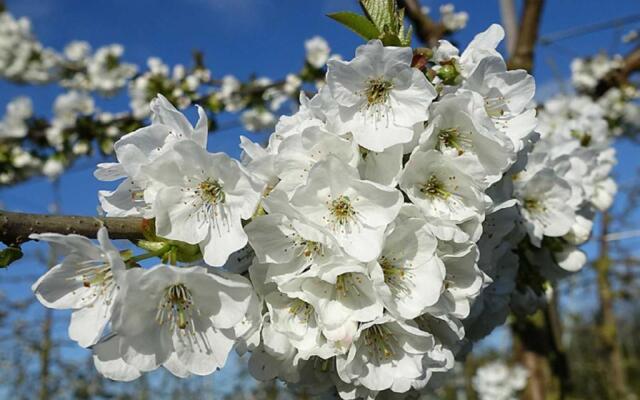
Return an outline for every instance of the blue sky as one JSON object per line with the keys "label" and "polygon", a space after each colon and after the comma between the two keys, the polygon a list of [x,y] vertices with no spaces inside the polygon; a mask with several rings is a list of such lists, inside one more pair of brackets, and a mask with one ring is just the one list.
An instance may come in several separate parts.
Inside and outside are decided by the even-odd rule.
{"label": "blue sky", "polygon": [[[143,67],[149,56],[161,57],[167,64],[190,63],[191,52],[195,49],[204,51],[206,62],[216,78],[229,73],[244,79],[253,73],[277,79],[301,67],[304,57],[303,41],[315,35],[326,37],[335,53],[351,58],[360,39],[325,16],[328,12],[359,9],[355,0],[134,0],[89,1],[83,0],[7,0],[8,9],[15,15],[29,17],[40,40],[47,46],[60,50],[72,39],[87,40],[94,48],[111,43],[122,43],[125,47],[125,58]],[[599,51],[629,51],[620,42],[619,37],[627,31],[627,27],[582,36],[537,49],[535,75],[540,94],[545,97],[560,90],[560,84],[569,76],[569,63],[573,57],[593,54]],[[547,1],[541,29],[541,35],[639,13],[640,4],[633,0],[622,0],[605,4],[601,0]],[[96,160],[84,160],[62,177],[59,190],[62,212],[91,215],[96,213],[97,191],[110,187],[93,179],[91,174]],[[50,183],[43,177],[11,188],[0,190],[0,201],[6,209],[45,213],[53,198]],[[453,2],[458,9],[469,11],[470,19],[467,28],[453,37],[454,42],[464,45],[477,33],[491,24],[500,22],[498,1],[469,1]],[[13,97],[24,94],[33,97],[36,114],[48,116],[59,89],[53,86],[27,87],[0,82],[0,110]],[[638,165],[635,155],[638,147],[625,144],[618,146],[620,164],[615,170],[621,181],[633,179]],[[245,134],[240,128],[212,135],[210,149],[238,155],[238,135]],[[0,283],[3,276],[16,276],[26,270],[33,271],[36,267],[31,259],[23,261],[8,271],[0,271]],[[126,95],[98,103],[104,110],[119,111],[127,109]],[[27,294],[29,284],[11,287],[10,292]],[[442,1],[422,1],[436,11]],[[627,26],[637,28],[640,24]]]}

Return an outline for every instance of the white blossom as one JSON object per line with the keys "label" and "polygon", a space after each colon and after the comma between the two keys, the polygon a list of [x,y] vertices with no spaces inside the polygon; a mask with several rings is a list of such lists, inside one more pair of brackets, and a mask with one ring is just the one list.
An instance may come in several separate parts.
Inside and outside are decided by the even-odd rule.
{"label": "white blossom", "polygon": [[318,69],[324,67],[327,62],[329,58],[330,52],[330,48],[326,40],[319,36],[315,36],[307,41],[305,41],[306,57],[307,62],[313,67]]}
{"label": "white blossom", "polygon": [[306,185],[298,187],[291,198],[291,205],[312,222],[331,231],[336,240],[348,254],[362,261],[370,261],[376,258],[380,252],[385,228],[397,215],[401,205],[402,197],[399,191],[371,182],[360,180],[356,170],[348,166],[334,156],[329,156],[326,160],[319,162],[311,169]]}
{"label": "white blossom", "polygon": [[206,262],[214,266],[223,266],[230,254],[244,247],[247,242],[247,237],[242,226],[242,221],[250,218],[256,209],[262,193],[263,185],[251,177],[238,162],[221,153],[208,153],[199,145],[192,141],[186,140],[175,143],[165,155],[142,167],[142,172],[151,182],[144,192],[145,201],[152,206],[152,212],[156,219],[156,231],[160,236],[193,244],[199,244]]}
{"label": "white blossom", "polygon": [[99,247],[86,238],[77,234],[63,235],[53,233],[43,234],[32,234],[30,238],[49,242],[64,258],[61,263],[53,267],[32,286],[37,299],[47,307],[58,309],[73,309],[69,326],[69,337],[83,347],[88,347],[98,342],[111,318],[114,304],[119,292],[125,270],[125,266],[119,252],[110,241],[107,230],[103,226],[98,233]]}
{"label": "white blossom", "polygon": [[252,292],[249,281],[236,275],[211,272],[202,267],[179,268],[165,265],[158,265],[148,270],[137,268],[127,270],[120,286],[120,294],[113,307],[112,329],[117,341],[118,355],[127,364],[140,371],[151,371],[162,365],[177,376],[192,374],[207,375],[224,366],[235,339],[232,328],[241,321],[247,312]]}
{"label": "white blossom", "polygon": [[526,386],[528,374],[526,369],[522,365],[509,366],[499,361],[495,361],[479,367],[473,379],[473,386],[479,396],[480,400],[515,400],[517,392],[523,390]]}
{"label": "white blossom", "polygon": [[409,142],[413,136],[413,125],[426,120],[428,115],[428,107],[436,94],[435,90],[422,73],[416,69],[411,68],[412,51],[408,48],[384,47],[379,40],[374,40],[358,48],[354,59],[348,62],[336,60],[330,61],[327,82],[333,98],[338,103],[340,119],[343,123],[342,130],[353,133],[355,142],[368,150],[381,151],[396,144]]}
{"label": "white blossom", "polygon": [[27,97],[22,96],[13,99],[6,105],[6,112],[0,123],[0,138],[22,138],[26,136],[28,132],[28,128],[26,120],[32,116],[33,112],[33,107],[31,99]]}

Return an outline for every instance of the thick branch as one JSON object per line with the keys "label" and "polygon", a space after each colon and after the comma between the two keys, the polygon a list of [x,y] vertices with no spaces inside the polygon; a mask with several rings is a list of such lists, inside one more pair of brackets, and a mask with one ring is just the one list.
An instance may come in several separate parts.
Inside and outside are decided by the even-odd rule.
{"label": "thick branch", "polygon": [[447,30],[441,22],[435,22],[422,12],[422,8],[418,0],[398,0],[398,6],[405,9],[405,13],[411,22],[415,30],[415,33],[422,43],[429,46],[435,46],[438,42],[445,34]]}
{"label": "thick branch", "polygon": [[600,97],[610,89],[614,87],[618,87],[626,84],[631,74],[640,70],[640,46],[639,46],[626,56],[623,62],[622,67],[613,71],[600,81],[596,87],[595,96]]}
{"label": "thick branch", "polygon": [[518,34],[513,54],[509,60],[508,65],[510,69],[524,69],[531,72],[533,68],[534,50],[537,41],[540,21],[544,4],[544,0],[525,0],[523,11],[521,16]]}
{"label": "thick branch", "polygon": [[79,216],[67,216],[23,213],[0,211],[0,241],[8,245],[16,245],[30,240],[29,235],[33,233],[43,233],[50,232],[64,234],[74,233],[91,238],[95,238],[100,227],[104,226],[108,229],[110,238],[115,239],[127,239],[133,241],[143,239],[143,219],[127,217],[123,218]]}

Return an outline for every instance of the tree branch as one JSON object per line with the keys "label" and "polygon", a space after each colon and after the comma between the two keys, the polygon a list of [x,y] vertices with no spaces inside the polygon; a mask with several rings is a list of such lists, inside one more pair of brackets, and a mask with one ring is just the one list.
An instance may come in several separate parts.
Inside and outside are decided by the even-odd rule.
{"label": "tree branch", "polygon": [[420,41],[426,45],[431,46],[435,46],[438,42],[445,34],[447,30],[442,22],[435,22],[422,12],[422,8],[418,0],[398,0],[398,6],[405,9],[405,14],[414,26],[415,32]]}
{"label": "tree branch", "polygon": [[544,4],[544,0],[525,0],[524,6],[520,21],[518,35],[516,40],[514,52],[508,62],[509,69],[524,69],[531,72],[533,68],[534,50],[537,41],[540,21]]}
{"label": "tree branch", "polygon": [[30,240],[29,235],[33,233],[45,233],[50,232],[64,234],[78,234],[91,238],[95,238],[100,227],[105,226],[108,230],[111,239],[127,239],[133,241],[144,239],[143,232],[145,220],[141,218],[129,217],[118,218],[114,217],[67,216],[55,215],[21,213],[4,211],[0,211],[0,241],[8,245],[18,245]]}

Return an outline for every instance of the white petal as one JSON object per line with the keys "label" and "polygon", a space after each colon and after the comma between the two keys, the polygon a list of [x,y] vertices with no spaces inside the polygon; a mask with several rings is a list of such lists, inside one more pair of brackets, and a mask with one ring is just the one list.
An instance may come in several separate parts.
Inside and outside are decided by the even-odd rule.
{"label": "white petal", "polygon": [[103,342],[98,344],[93,347],[93,361],[97,371],[104,376],[112,380],[128,382],[136,379],[141,376],[140,371],[134,367],[126,363],[119,354],[118,336],[116,335]]}
{"label": "white petal", "polygon": [[72,313],[69,326],[69,337],[76,342],[82,347],[88,347],[96,343],[101,337],[105,327],[109,322],[111,315],[111,305],[100,299],[89,306],[76,310]]}

